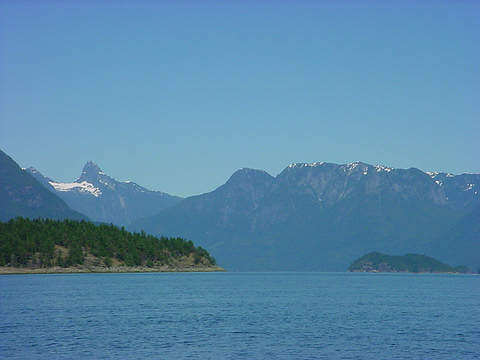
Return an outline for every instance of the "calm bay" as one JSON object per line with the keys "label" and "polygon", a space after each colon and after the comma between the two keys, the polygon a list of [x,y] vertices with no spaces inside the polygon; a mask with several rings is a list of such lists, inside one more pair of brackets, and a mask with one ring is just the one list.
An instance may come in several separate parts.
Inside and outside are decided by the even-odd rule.
{"label": "calm bay", "polygon": [[480,357],[480,277],[473,275],[427,274],[308,273],[144,273],[140,274],[68,274],[0,276],[0,358],[11,359],[317,359],[475,359]]}

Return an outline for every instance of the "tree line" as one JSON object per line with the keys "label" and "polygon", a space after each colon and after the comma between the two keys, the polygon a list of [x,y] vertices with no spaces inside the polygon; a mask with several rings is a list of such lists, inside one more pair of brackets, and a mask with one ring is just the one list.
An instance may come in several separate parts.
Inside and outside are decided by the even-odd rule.
{"label": "tree line", "polygon": [[[107,266],[112,266],[112,259],[116,259],[126,266],[150,266],[168,264],[172,260],[192,255],[196,264],[203,262],[208,264],[215,265],[215,260],[206,250],[199,246],[195,247],[193,242],[179,237],[155,237],[144,232],[132,233],[116,226],[103,224],[97,225],[87,221],[39,219],[28,219],[19,217],[6,222],[0,222],[0,266],[34,266],[43,267],[60,266],[65,267],[83,264],[87,253],[102,259]],[[61,251],[64,247],[69,251]]]}

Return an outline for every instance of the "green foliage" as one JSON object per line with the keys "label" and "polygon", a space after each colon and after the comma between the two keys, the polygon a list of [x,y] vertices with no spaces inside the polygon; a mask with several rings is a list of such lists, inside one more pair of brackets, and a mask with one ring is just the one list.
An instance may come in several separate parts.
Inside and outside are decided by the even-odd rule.
{"label": "green foliage", "polygon": [[[65,267],[83,264],[85,260],[85,256],[88,252],[97,257],[103,257],[106,266],[111,266],[113,257],[128,266],[167,264],[174,259],[186,256],[193,256],[197,263],[202,262],[215,265],[215,259],[203,248],[194,246],[193,242],[180,238],[154,237],[143,232],[137,233],[131,233],[111,225],[95,225],[86,221],[35,219],[16,218],[4,223],[0,222],[0,266],[32,266],[47,267],[55,265]],[[68,255],[64,255],[60,250],[56,250],[55,245],[68,249]]]}
{"label": "green foliage", "polygon": [[216,265],[216,261],[215,258],[210,255],[207,250],[199,246],[198,246],[195,252],[195,259],[196,261],[200,261],[201,258],[203,258],[207,259],[208,262],[213,265]]}
{"label": "green foliage", "polygon": [[108,267],[111,267],[112,265],[112,259],[110,257],[106,257],[104,260],[104,264]]}
{"label": "green foliage", "polygon": [[377,252],[372,252],[358,259],[350,265],[348,271],[375,271],[398,272],[411,272],[415,273],[424,272],[435,272],[439,273],[456,272],[466,273],[471,271],[465,266],[452,267],[426,255],[416,254],[409,254],[402,256],[393,256],[384,254]]}

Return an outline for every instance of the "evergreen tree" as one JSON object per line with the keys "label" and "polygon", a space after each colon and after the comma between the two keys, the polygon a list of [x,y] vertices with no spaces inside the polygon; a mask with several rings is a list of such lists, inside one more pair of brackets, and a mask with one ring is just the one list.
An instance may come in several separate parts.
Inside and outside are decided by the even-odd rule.
{"label": "evergreen tree", "polygon": [[[32,220],[21,218],[16,218],[4,223],[0,222],[0,266],[34,266],[47,267],[55,265],[64,267],[84,264],[86,252],[103,259],[103,263],[107,266],[111,266],[113,257],[128,266],[151,266],[171,263],[172,259],[191,256],[198,265],[204,258],[207,263],[215,265],[215,259],[203,248],[194,246],[193,242],[180,238],[154,237],[143,232],[137,233],[131,233],[122,228],[118,228],[113,225],[95,225],[86,221],[38,219]],[[64,256],[62,251],[67,251]]]}

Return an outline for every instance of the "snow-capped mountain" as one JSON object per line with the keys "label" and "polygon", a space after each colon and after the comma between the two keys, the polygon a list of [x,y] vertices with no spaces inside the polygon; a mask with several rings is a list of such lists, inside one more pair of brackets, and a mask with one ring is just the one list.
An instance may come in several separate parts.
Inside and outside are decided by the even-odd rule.
{"label": "snow-capped mountain", "polygon": [[458,175],[454,175],[450,173],[428,172],[427,173],[432,179],[438,187],[442,188],[449,203],[460,208],[472,208],[476,206],[478,200],[480,200],[480,174],[469,174],[467,173]]}
{"label": "snow-capped mountain", "polygon": [[236,270],[265,270],[344,271],[355,258],[371,251],[403,254],[411,252],[434,254],[444,261],[457,261],[469,266],[480,266],[472,258],[472,246],[456,238],[454,246],[448,240],[442,241],[444,250],[451,245],[457,249],[456,259],[449,251],[435,252],[437,240],[465,216],[480,207],[480,174],[465,174],[459,175],[427,173],[415,168],[401,169],[358,162],[343,164],[317,162],[290,164],[276,178],[260,170],[242,169],[234,173],[226,183],[212,192],[188,198],[150,218],[142,219],[131,225],[134,230],[143,229],[149,233],[181,236],[193,239],[210,250],[223,267]]}
{"label": "snow-capped mountain", "polygon": [[26,170],[48,189],[56,194],[61,198],[73,209],[85,214],[92,220],[120,225],[126,225],[140,218],[153,215],[164,209],[177,203],[181,198],[162,192],[149,190],[131,181],[118,181],[104,173],[96,163],[89,161],[85,165],[79,178],[72,182],[64,183],[56,181],[44,176],[37,170],[31,167]]}

